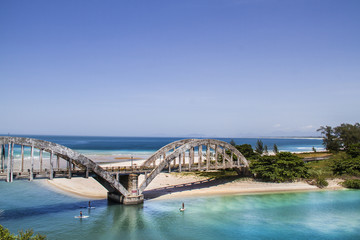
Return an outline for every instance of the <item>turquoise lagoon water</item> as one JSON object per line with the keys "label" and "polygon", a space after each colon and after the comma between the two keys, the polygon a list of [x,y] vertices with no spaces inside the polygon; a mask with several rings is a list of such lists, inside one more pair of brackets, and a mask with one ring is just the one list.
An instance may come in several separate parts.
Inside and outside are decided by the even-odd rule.
{"label": "turquoise lagoon water", "polygon": [[[152,200],[138,206],[127,206],[110,204],[105,200],[95,200],[91,203],[97,208],[89,210],[81,207],[87,206],[88,199],[67,195],[50,189],[42,179],[34,182],[18,181],[11,183],[0,182],[1,195],[0,202],[0,223],[14,232],[20,229],[32,228],[36,231],[47,235],[49,239],[218,239],[360,239],[360,191],[324,191],[318,192],[228,196],[177,199],[173,200]],[[78,215],[80,210],[91,217],[84,219],[75,219],[74,216]],[[183,213],[178,210],[183,201],[187,210]]]}

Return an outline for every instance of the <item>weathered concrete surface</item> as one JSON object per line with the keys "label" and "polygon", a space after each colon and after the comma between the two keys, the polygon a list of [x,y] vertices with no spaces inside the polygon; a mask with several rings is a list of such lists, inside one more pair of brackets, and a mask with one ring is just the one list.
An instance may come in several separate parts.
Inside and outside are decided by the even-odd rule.
{"label": "weathered concrete surface", "polygon": [[130,193],[117,181],[111,176],[111,174],[101,168],[101,167],[91,160],[83,155],[71,149],[61,145],[51,142],[36,139],[19,137],[0,137],[0,144],[10,144],[21,145],[39,149],[50,153],[52,152],[59,157],[63,158],[65,160],[75,164],[81,168],[88,169],[93,172],[97,175],[97,180],[110,192],[115,192],[121,194],[125,196]]}
{"label": "weathered concrete surface", "polygon": [[[90,159],[83,155],[67,147],[54,143],[36,139],[17,137],[0,137],[1,159],[1,170],[4,171],[5,155],[5,150],[4,146],[8,144],[7,173],[7,177],[8,181],[12,181],[13,146],[18,145],[22,146],[22,162],[21,169],[23,172],[23,146],[31,147],[31,166],[29,178],[32,180],[34,176],[34,158],[33,153],[35,148],[40,149],[40,170],[42,170],[42,151],[50,152],[50,170],[49,174],[51,180],[55,172],[54,154],[56,157],[56,166],[59,171],[59,159],[62,158],[68,162],[68,177],[71,178],[73,171],[75,165],[84,171],[87,177],[90,172],[94,174],[94,178],[108,190],[108,199],[119,203],[128,204],[135,204],[142,203],[144,199],[142,192],[150,183],[165,167],[169,167],[169,171],[171,171],[171,165],[172,161],[176,165],[176,159],[178,159],[179,166],[178,171],[186,170],[185,157],[186,152],[189,151],[189,163],[187,168],[190,172],[193,169],[200,169],[203,161],[202,150],[202,146],[206,146],[206,169],[210,170],[210,148],[214,149],[216,157],[220,154],[223,158],[222,164],[218,166],[217,160],[215,163],[215,168],[225,168],[234,167],[242,174],[246,174],[246,169],[250,166],[245,157],[233,146],[225,142],[213,139],[186,139],[173,142],[163,147],[151,156],[142,166],[144,168],[149,168],[152,164],[154,167],[150,173],[146,175],[144,182],[138,187],[138,170],[121,175],[108,172]],[[199,152],[201,155],[199,159],[198,166],[193,166],[194,162],[194,148],[201,146]],[[233,155],[237,156],[238,162],[234,165],[233,159]],[[226,155],[226,150],[230,150],[232,156]]]}
{"label": "weathered concrete surface", "polygon": [[[139,188],[139,193],[142,193],[145,189],[156,176],[167,166],[173,161],[177,158],[179,158],[179,171],[182,172],[181,159],[186,151],[198,146],[207,145],[207,159],[210,159],[210,147],[212,147],[217,153],[220,149],[219,148],[231,150],[232,154],[236,155],[238,159],[238,163],[235,167],[239,168],[244,167],[248,168],[249,164],[245,157],[233,146],[228,143],[219,140],[211,139],[187,139],[187,141],[183,140],[178,141],[167,145],[163,148],[156,152],[153,156],[149,158],[152,161],[146,161],[143,165],[150,164],[156,161],[155,156],[160,156],[173,148],[175,150],[159,163],[145,179]],[[224,159],[229,161],[232,160],[232,157],[225,155]],[[211,161],[207,161],[207,170],[209,170],[209,163]],[[183,144],[180,147],[176,148],[179,143]],[[228,167],[224,164],[222,168]],[[222,151],[223,154],[226,151]]]}

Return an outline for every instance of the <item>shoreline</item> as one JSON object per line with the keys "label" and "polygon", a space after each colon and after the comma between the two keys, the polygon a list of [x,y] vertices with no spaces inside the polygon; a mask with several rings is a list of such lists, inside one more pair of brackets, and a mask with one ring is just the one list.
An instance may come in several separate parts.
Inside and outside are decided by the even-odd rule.
{"label": "shoreline", "polygon": [[[221,196],[238,195],[253,195],[270,194],[287,193],[304,192],[319,191],[340,190],[347,189],[339,185],[340,179],[334,179],[328,180],[329,186],[325,188],[321,189],[313,185],[310,185],[304,181],[293,182],[289,183],[277,183],[261,182],[246,178],[234,180],[217,180],[200,177],[192,175],[188,176],[180,176],[176,174],[162,173],[154,180],[143,193],[146,201],[154,201],[175,199],[199,197]],[[107,199],[107,190],[94,179],[90,177],[89,179],[82,178],[62,179],[46,180],[48,186],[61,192],[74,196],[93,199]]]}

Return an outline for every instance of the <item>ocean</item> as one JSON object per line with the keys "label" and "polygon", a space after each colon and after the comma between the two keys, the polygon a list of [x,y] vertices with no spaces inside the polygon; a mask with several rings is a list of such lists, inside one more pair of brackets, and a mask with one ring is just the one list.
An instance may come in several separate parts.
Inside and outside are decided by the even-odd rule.
{"label": "ocean", "polygon": [[[12,183],[0,182],[0,224],[8,228],[14,233],[21,229],[32,229],[37,232],[47,235],[49,239],[210,239],[354,239],[360,239],[360,191],[351,190],[272,194],[223,196],[202,197],[165,200],[150,200],[141,205],[133,206],[126,206],[110,203],[105,200],[97,200],[75,196],[49,187],[45,180],[36,180],[32,182],[18,180]],[[35,138],[51,141],[64,145],[85,154],[149,154],[178,138],[90,137],[56,136],[30,136]],[[296,152],[314,148],[321,149],[321,139],[262,139],[269,147],[276,143],[280,150]],[[240,138],[234,139],[237,144],[248,143],[254,145],[258,139]],[[75,219],[81,210],[90,217],[85,219]],[[90,199],[95,209],[84,209]],[[179,208],[183,201],[187,210],[180,213]],[[219,139],[229,142],[231,139]]]}
{"label": "ocean", "polygon": [[[29,137],[43,140],[57,143],[65,146],[84,154],[91,155],[117,155],[125,154],[146,155],[150,155],[169,143],[170,143],[184,138],[151,137],[114,137],[64,136],[29,135],[17,135],[23,137]],[[233,138],[237,145],[246,144],[251,144],[254,149],[258,139],[262,140],[263,144],[268,146],[269,151],[273,150],[273,145],[277,144],[279,151],[300,152],[311,152],[313,147],[318,151],[324,150],[321,138]],[[222,141],[230,142],[232,138],[215,138]],[[19,150],[14,153],[19,154]]]}

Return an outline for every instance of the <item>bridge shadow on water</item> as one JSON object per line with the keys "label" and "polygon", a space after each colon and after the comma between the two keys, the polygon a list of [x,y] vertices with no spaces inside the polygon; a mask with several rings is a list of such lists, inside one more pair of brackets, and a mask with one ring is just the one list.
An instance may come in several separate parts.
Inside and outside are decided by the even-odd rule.
{"label": "bridge shadow on water", "polygon": [[[71,211],[76,210],[83,211],[88,209],[88,201],[79,201],[81,202],[60,203],[56,204],[52,204],[42,205],[31,207],[25,207],[9,209],[3,209],[5,210],[0,209],[0,221],[4,219],[12,219],[25,218],[31,216],[41,215],[48,214],[54,214],[66,211]],[[96,207],[100,206],[107,205],[107,200],[91,200],[91,206]]]}
{"label": "bridge shadow on water", "polygon": [[151,199],[156,198],[161,196],[178,192],[188,191],[196,189],[202,189],[211,187],[228,183],[233,181],[239,177],[229,177],[227,178],[221,179],[217,179],[213,178],[205,180],[187,183],[168,186],[149,190],[145,190],[143,193],[145,199]]}

